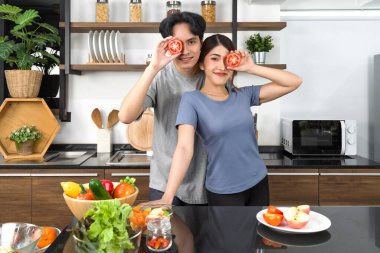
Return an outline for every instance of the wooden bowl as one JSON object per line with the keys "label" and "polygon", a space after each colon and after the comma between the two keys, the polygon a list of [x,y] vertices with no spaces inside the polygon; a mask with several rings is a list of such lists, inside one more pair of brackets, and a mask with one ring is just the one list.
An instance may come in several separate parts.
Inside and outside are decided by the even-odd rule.
{"label": "wooden bowl", "polygon": [[[79,220],[81,220],[89,209],[94,208],[93,203],[98,202],[107,201],[111,201],[115,199],[105,200],[81,200],[69,197],[64,193],[63,192],[63,197],[67,205],[75,217]],[[126,203],[132,206],[134,203],[138,195],[139,191],[139,190],[135,185],[135,192],[131,195],[120,198],[117,198],[120,202],[122,204]],[[113,182],[115,188],[118,184],[118,182]]]}

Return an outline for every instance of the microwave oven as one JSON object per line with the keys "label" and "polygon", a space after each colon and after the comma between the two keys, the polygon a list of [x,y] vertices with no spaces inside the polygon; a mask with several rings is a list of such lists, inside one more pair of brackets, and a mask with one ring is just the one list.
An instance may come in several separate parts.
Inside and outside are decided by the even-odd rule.
{"label": "microwave oven", "polygon": [[313,120],[295,119],[281,118],[281,142],[285,150],[294,155],[356,155],[357,151],[357,125],[355,120]]}

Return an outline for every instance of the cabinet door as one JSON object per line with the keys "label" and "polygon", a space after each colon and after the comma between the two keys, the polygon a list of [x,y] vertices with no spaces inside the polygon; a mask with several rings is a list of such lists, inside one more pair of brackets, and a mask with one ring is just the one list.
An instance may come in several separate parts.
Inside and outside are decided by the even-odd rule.
{"label": "cabinet door", "polygon": [[11,222],[22,222],[31,223],[31,181],[30,174],[31,170],[17,169],[0,169],[0,204],[1,208],[0,215],[0,223]]}
{"label": "cabinet door", "polygon": [[318,205],[318,169],[269,169],[268,171],[269,179],[270,203],[274,205],[302,205],[300,204]]}
{"label": "cabinet door", "polygon": [[380,205],[380,170],[357,169],[353,170],[348,169],[342,170],[343,169],[335,170],[324,169],[320,171],[319,189],[320,187],[320,205]]}
{"label": "cabinet door", "polygon": [[46,225],[55,226],[62,229],[70,222],[73,217],[63,198],[63,192],[60,183],[66,181],[72,181],[78,183],[86,183],[95,178],[102,179],[104,178],[104,169],[42,169],[38,170],[32,170],[32,223],[42,226]]}
{"label": "cabinet door", "polygon": [[126,177],[126,176],[133,177],[137,180],[136,181],[135,185],[138,187],[139,191],[136,201],[134,204],[135,205],[139,203],[149,201],[149,168],[143,168],[139,169],[106,169],[105,172],[105,178],[114,182]]}

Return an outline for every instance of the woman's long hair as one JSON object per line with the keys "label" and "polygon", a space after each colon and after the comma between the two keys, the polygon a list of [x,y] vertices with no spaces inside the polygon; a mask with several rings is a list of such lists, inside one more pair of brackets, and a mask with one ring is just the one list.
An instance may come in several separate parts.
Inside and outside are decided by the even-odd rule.
{"label": "woman's long hair", "polygon": [[[205,39],[202,45],[200,56],[198,61],[198,65],[204,62],[205,57],[211,50],[220,45],[224,47],[229,51],[233,51],[236,50],[236,49],[233,43],[228,37],[221,34],[215,34]],[[236,87],[233,83],[234,76],[236,75],[236,71],[232,71],[234,72],[230,81],[230,88],[235,91],[236,91]]]}

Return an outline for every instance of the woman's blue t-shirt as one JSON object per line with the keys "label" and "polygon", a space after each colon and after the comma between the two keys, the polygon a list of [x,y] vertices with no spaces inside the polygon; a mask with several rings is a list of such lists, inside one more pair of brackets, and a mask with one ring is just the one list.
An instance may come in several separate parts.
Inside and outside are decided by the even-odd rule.
{"label": "woman's blue t-shirt", "polygon": [[253,125],[253,119],[250,107],[252,106],[259,105],[259,100],[260,86],[249,86],[240,88],[235,91],[229,89],[229,97],[224,101],[217,101],[207,97],[198,90],[184,93],[181,100],[177,117],[176,125],[188,124],[194,126],[196,131],[201,137],[207,153],[208,161],[206,176],[206,187],[209,191],[220,194],[229,194],[241,192],[254,186],[266,176],[267,172],[266,166],[259,155],[258,146]]}

